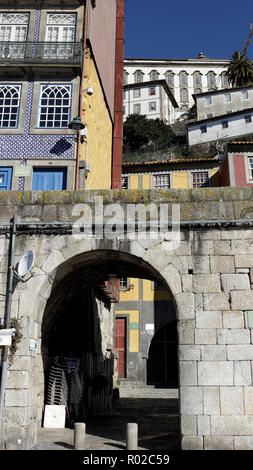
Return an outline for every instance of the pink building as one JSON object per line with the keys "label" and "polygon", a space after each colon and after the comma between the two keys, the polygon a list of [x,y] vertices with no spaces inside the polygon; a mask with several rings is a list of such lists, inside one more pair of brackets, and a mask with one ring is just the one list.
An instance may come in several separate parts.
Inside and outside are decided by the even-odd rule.
{"label": "pink building", "polygon": [[220,170],[220,186],[233,186],[237,187],[244,186],[253,186],[253,141],[233,141],[228,143],[224,154],[224,158]]}

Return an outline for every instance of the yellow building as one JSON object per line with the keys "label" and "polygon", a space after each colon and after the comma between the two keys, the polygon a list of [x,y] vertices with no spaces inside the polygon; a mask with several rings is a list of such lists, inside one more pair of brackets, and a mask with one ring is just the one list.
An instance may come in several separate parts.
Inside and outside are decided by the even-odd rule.
{"label": "yellow building", "polygon": [[124,162],[122,170],[122,189],[186,189],[210,186],[212,187],[219,186],[219,158],[182,158],[176,159],[157,161],[135,162]]}

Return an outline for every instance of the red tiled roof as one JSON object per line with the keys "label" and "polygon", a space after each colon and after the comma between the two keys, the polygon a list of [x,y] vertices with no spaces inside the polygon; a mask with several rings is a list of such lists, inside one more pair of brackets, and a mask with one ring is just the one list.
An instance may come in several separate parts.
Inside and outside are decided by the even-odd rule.
{"label": "red tiled roof", "polygon": [[187,158],[185,159],[176,159],[156,161],[152,161],[134,162],[123,162],[122,165],[125,166],[131,166],[144,165],[163,164],[183,163],[194,162],[200,162],[198,161],[205,162],[211,161],[216,162],[220,161],[219,160],[218,158]]}

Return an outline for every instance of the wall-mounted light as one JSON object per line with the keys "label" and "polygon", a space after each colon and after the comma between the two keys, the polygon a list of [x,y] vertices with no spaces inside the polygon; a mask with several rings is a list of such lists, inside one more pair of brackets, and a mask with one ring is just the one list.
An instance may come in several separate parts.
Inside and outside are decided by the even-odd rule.
{"label": "wall-mounted light", "polygon": [[85,124],[82,121],[80,117],[75,117],[70,123],[68,126],[68,128],[73,130],[77,133],[83,129],[85,128]]}

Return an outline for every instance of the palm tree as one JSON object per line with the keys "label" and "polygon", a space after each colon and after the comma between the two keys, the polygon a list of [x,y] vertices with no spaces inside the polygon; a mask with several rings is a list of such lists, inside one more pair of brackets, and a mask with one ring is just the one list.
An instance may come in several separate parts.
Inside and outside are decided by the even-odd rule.
{"label": "palm tree", "polygon": [[227,70],[225,74],[228,80],[232,86],[240,87],[249,85],[253,84],[253,64],[251,60],[247,57],[246,51],[242,53],[238,50],[235,50],[231,57],[231,61],[227,67]]}

